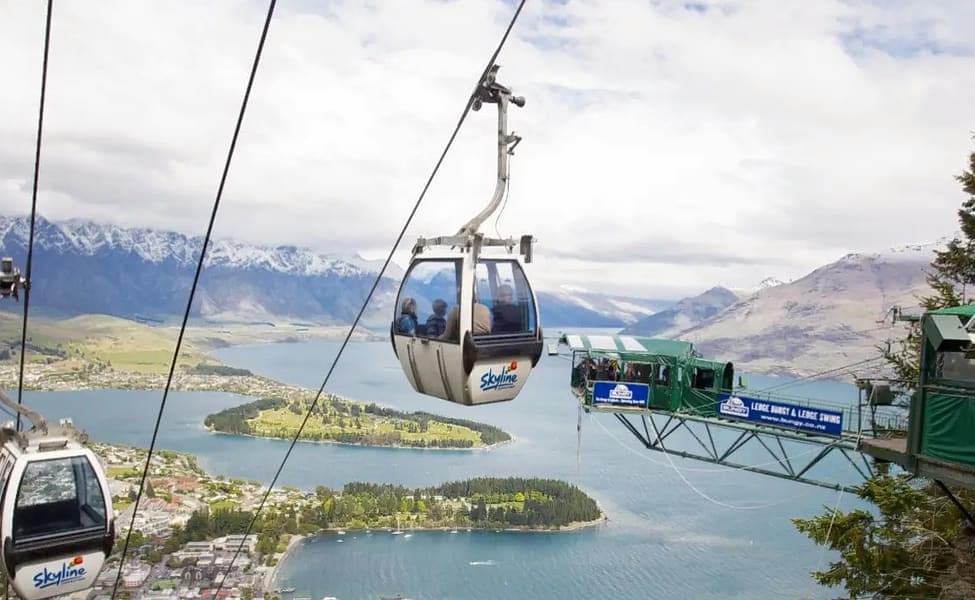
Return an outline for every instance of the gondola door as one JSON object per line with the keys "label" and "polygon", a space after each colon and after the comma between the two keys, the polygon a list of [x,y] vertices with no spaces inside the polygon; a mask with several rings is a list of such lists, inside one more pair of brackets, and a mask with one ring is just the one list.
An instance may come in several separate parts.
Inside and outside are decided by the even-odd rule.
{"label": "gondola door", "polygon": [[469,282],[472,275],[466,258],[426,258],[414,260],[402,284],[397,302],[397,314],[392,325],[392,335],[397,356],[413,388],[420,393],[464,404],[464,380],[458,370],[462,362],[461,342],[471,318],[471,295]]}

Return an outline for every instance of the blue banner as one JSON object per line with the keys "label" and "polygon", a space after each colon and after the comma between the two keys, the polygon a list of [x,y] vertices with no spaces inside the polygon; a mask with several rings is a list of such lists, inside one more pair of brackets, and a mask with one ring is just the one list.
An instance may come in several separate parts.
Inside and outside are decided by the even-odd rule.
{"label": "blue banner", "polygon": [[641,383],[596,381],[593,386],[592,397],[593,404],[600,405],[626,406],[644,408],[648,407],[649,393],[649,385]]}
{"label": "blue banner", "polygon": [[759,423],[771,426],[793,429],[805,432],[838,437],[842,436],[843,426],[843,416],[842,412],[811,407],[807,407],[769,400],[757,399],[724,393],[719,396],[718,409],[719,416]]}

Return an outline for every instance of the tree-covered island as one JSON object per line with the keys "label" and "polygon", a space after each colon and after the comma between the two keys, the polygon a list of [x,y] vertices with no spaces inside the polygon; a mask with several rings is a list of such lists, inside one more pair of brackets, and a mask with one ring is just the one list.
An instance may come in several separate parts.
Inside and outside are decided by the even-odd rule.
{"label": "tree-covered island", "polygon": [[[420,448],[481,448],[509,441],[511,436],[497,427],[468,420],[445,417],[423,412],[406,413],[374,404],[365,404],[344,400],[336,396],[326,395],[320,400],[302,433],[301,440],[384,446],[400,446]],[[289,439],[295,435],[312,400],[310,394],[292,395],[288,397],[278,396],[264,398],[208,415],[203,423],[212,431],[230,434]]]}

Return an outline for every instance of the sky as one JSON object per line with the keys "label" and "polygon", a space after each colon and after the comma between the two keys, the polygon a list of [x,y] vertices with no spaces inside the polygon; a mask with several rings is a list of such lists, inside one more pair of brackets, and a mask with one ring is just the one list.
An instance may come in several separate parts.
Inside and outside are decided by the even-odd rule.
{"label": "sky", "polygon": [[[528,99],[525,108],[512,108],[508,125],[524,138],[512,159],[510,195],[501,216],[483,227],[490,234],[537,236],[536,261],[528,271],[537,289],[569,288],[653,298],[676,298],[718,285],[747,290],[769,276],[789,281],[846,254],[932,241],[956,231],[955,211],[965,198],[956,180],[975,144],[975,2],[924,0],[713,1],[529,0],[501,56],[500,80]],[[261,244],[293,244],[321,251],[377,258],[386,255],[515,8],[512,0],[278,0],[214,233]],[[38,201],[38,211],[51,220],[78,218],[201,235],[205,229],[267,7],[257,0],[183,1],[55,0]],[[0,0],[0,213],[25,214],[30,205],[44,28],[44,3]],[[414,237],[450,234],[486,204],[495,186],[495,112],[491,106],[470,115],[395,257],[404,266]]]}

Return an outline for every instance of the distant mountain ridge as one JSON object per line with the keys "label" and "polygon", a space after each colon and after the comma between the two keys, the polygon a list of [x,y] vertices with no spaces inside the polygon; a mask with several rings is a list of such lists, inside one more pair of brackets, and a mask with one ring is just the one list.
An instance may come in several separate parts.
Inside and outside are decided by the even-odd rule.
{"label": "distant mountain ridge", "polygon": [[679,337],[681,333],[696,326],[717,314],[738,300],[738,296],[727,288],[716,286],[696,296],[682,299],[670,308],[646,317],[630,325],[624,329],[624,333],[635,335],[670,338]]}
{"label": "distant mountain ridge", "polygon": [[883,321],[886,312],[892,305],[917,310],[917,297],[930,292],[924,273],[940,243],[902,247],[879,253],[849,254],[794,281],[764,288],[732,304],[717,314],[676,335],[693,343],[706,356],[733,361],[738,365],[757,372],[792,374],[807,374],[877,356],[877,347],[889,339],[901,339],[904,334],[903,326]]}
{"label": "distant mountain ridge", "polygon": [[[128,228],[79,220],[54,223],[39,216],[36,223],[31,305],[45,313],[60,317],[94,313],[165,320],[183,313],[203,237],[145,228]],[[326,324],[346,324],[352,322],[382,263],[355,256],[332,255],[294,246],[262,246],[231,239],[212,239],[192,314],[215,321],[269,321],[297,319]],[[637,299],[595,300],[539,291],[543,325],[610,327],[622,326],[650,312],[660,303],[642,303]],[[392,265],[380,283],[363,319],[366,326],[385,328],[391,319],[402,269]],[[0,217],[0,250],[24,268],[29,230],[27,217]],[[5,310],[20,310],[6,304]]]}

